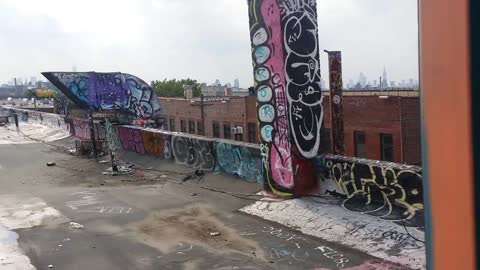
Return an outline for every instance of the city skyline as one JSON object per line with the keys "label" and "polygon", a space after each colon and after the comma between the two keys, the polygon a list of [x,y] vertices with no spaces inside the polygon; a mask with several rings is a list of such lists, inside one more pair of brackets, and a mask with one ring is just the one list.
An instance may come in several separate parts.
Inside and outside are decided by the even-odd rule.
{"label": "city skyline", "polygon": [[[242,89],[251,86],[253,82],[248,23],[248,10],[245,0],[220,1],[216,0],[197,1],[179,0],[174,2],[163,0],[127,0],[120,6],[113,0],[98,1],[86,0],[78,12],[71,13],[69,1],[46,0],[41,2],[28,0],[5,0],[0,3],[0,8],[4,11],[0,19],[0,58],[3,64],[0,70],[0,82],[7,82],[16,76],[23,78],[33,76],[45,80],[39,73],[45,71],[68,71],[75,67],[79,71],[120,71],[137,75],[148,82],[165,78],[192,78],[202,82],[211,82],[217,80],[232,82],[239,77]],[[327,56],[322,50],[342,50],[344,81],[355,80],[361,71],[369,78],[381,76],[383,65],[389,67],[389,81],[399,81],[410,78],[418,79],[418,42],[417,3],[413,0],[390,2],[379,0],[364,0],[361,4],[354,0],[326,0],[318,2],[320,51],[322,76],[328,86],[328,69]],[[106,12],[113,5],[119,8],[115,14]],[[83,13],[90,13],[90,21],[82,20]],[[95,10],[89,9],[90,4],[97,6]]]}

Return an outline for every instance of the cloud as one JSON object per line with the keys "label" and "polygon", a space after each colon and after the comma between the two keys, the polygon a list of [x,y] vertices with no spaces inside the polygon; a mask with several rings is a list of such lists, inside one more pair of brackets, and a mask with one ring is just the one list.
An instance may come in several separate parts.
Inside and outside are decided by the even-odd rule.
{"label": "cloud", "polygon": [[[220,78],[221,82],[231,82],[238,77],[245,88],[253,83],[248,23],[248,8],[245,0],[84,0],[80,1],[66,0],[2,0],[0,4],[1,13],[0,18],[0,81],[7,81],[14,77],[40,76],[40,72],[48,70],[71,70],[72,66],[77,66],[79,70],[114,71],[128,72],[150,81],[154,79],[191,77],[208,83]],[[395,1],[373,0],[318,0],[320,40],[321,49],[342,50],[344,61],[344,80],[353,79],[362,71],[372,80],[380,75],[385,64],[391,79],[400,80],[418,76],[418,53],[416,0]],[[321,53],[322,75],[327,78],[326,53]]]}

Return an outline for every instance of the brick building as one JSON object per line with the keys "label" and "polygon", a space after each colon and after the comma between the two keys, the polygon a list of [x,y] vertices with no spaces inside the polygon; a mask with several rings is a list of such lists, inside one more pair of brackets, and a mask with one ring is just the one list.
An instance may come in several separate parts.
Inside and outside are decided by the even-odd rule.
{"label": "brick building", "polygon": [[[415,96],[391,93],[387,96],[379,96],[379,93],[361,93],[357,95],[348,92],[344,97],[343,111],[344,115],[345,155],[360,157],[377,160],[384,160],[410,164],[421,164],[420,105],[419,96]],[[205,121],[205,136],[210,137],[216,137],[254,143],[258,143],[256,105],[255,97],[224,97],[212,99],[206,99],[204,103]],[[196,134],[201,134],[201,108],[199,99],[160,98],[167,130]],[[322,153],[330,153],[330,122],[329,97],[324,95],[324,128],[322,132]]]}
{"label": "brick building", "polygon": [[[343,101],[344,126],[345,146],[346,156],[350,156],[361,157],[376,160],[383,160],[417,165],[421,164],[420,100],[418,96],[376,96],[378,95],[365,96],[345,95]],[[328,142],[323,144],[329,146],[330,121],[329,96],[324,96],[324,120],[323,140]],[[322,149],[325,152],[330,152],[330,146]]]}
{"label": "brick building", "polygon": [[[222,138],[253,143],[258,143],[257,133],[256,98],[248,95],[248,97],[232,97],[206,98],[204,102],[205,130],[205,137]],[[201,103],[199,99],[160,98],[164,118],[166,124],[165,129],[173,131],[195,134],[201,134]]]}

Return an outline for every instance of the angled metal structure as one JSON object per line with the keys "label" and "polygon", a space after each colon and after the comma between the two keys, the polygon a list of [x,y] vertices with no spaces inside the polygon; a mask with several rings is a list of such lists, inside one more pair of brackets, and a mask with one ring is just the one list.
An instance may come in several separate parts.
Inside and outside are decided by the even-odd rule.
{"label": "angled metal structure", "polygon": [[76,104],[82,108],[86,109],[101,110],[120,110],[134,115],[139,118],[146,119],[159,117],[160,113],[160,103],[152,88],[145,82],[139,78],[129,74],[117,72],[108,73],[86,72],[43,72],[42,74],[53,84]]}

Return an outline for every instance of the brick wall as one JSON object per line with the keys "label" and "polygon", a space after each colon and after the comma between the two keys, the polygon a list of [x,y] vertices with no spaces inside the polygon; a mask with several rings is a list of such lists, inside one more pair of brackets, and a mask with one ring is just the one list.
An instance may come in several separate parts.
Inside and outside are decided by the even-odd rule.
{"label": "brick wall", "polygon": [[[345,96],[343,108],[344,112],[345,140],[346,156],[355,156],[354,131],[361,131],[365,132],[366,138],[366,158],[377,160],[381,160],[381,144],[380,137],[382,133],[393,135],[393,162],[418,164],[421,159],[420,143],[419,114],[419,98],[415,97],[406,97],[390,96],[387,98],[381,98],[377,96]],[[325,128],[330,129],[330,119],[329,96],[324,96]]]}
{"label": "brick wall", "polygon": [[[205,100],[205,135],[208,137],[213,137],[213,124],[218,123],[220,127],[220,138],[225,138],[224,125],[243,128],[242,141],[249,142],[248,131],[249,123],[256,124],[256,105],[255,97],[231,97],[223,100]],[[181,120],[186,121],[188,133],[188,121],[195,121],[195,133],[198,134],[198,126],[201,121],[201,109],[199,100],[190,100],[174,98],[159,98],[164,116],[167,120],[169,130],[171,130],[170,121],[172,118],[175,122],[175,131],[181,131]],[[235,139],[234,134],[232,134],[232,139]]]}
{"label": "brick wall", "polygon": [[421,127],[420,106],[420,102],[419,98],[405,98],[401,100],[401,111],[402,133],[402,140],[403,144],[402,146],[404,155],[403,160],[406,164],[420,165],[422,160],[421,149]]}
{"label": "brick wall", "polygon": [[[421,160],[420,109],[420,102],[418,97],[410,97],[390,96],[383,98],[376,96],[344,96],[345,149],[347,156],[355,156],[354,131],[365,131],[366,139],[366,159],[381,160],[381,142],[380,137],[382,133],[393,135],[393,161],[399,163],[420,164]],[[224,102],[218,101],[213,102],[205,101],[207,105],[214,104],[205,108],[205,115],[206,137],[213,137],[213,122],[218,123],[220,127],[220,138],[224,138],[223,125],[233,125],[243,127],[243,142],[249,142],[248,133],[248,122],[257,126],[257,114],[255,97],[233,97]],[[195,102],[196,106],[192,106],[191,100],[168,98],[160,98],[162,107],[168,121],[174,118],[176,125],[176,131],[180,131],[180,120],[185,119],[188,133],[188,120],[194,120],[196,124],[201,121],[199,102]],[[330,119],[329,96],[324,96],[324,127],[330,130]],[[330,153],[329,145],[328,130],[322,130],[322,153]],[[254,139],[258,140],[258,130]],[[198,135],[198,126],[196,130]]]}

